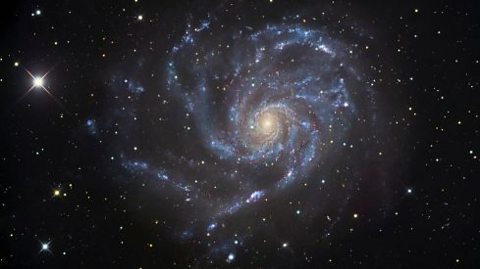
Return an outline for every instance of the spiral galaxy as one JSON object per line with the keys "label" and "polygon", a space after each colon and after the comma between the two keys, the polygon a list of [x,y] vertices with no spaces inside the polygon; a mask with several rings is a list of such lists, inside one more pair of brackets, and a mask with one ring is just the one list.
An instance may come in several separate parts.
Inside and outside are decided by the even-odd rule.
{"label": "spiral galaxy", "polygon": [[[147,184],[157,183],[160,188],[153,194],[163,200],[161,204],[183,209],[182,219],[171,232],[184,241],[207,234],[209,253],[232,256],[236,245],[255,237],[255,226],[252,222],[261,211],[276,208],[280,210],[272,220],[281,222],[288,214],[283,212],[290,207],[293,215],[312,218],[328,214],[318,236],[327,237],[363,183],[365,175],[373,173],[365,170],[377,147],[377,140],[383,135],[374,128],[379,120],[376,95],[364,61],[356,46],[336,37],[335,32],[318,22],[305,23],[296,15],[284,17],[280,20],[252,25],[239,24],[235,19],[210,16],[205,20],[189,21],[182,33],[173,38],[165,57],[149,64],[138,63],[135,69],[160,68],[162,75],[146,78],[137,70],[113,76],[111,82],[118,105],[110,112],[109,123],[122,128],[113,150],[120,156],[120,163],[130,176]],[[173,135],[177,141],[174,145],[164,143],[163,137]],[[379,190],[380,196],[385,191],[383,187]]]}
{"label": "spiral galaxy", "polygon": [[18,0],[2,6],[0,58],[1,128],[0,167],[0,268],[220,268],[283,269],[292,268],[480,268],[480,39],[480,1],[220,0],[151,0],[49,1]]}
{"label": "spiral galaxy", "polygon": [[293,183],[303,180],[326,157],[335,145],[331,141],[342,140],[349,130],[357,115],[355,95],[368,95],[369,88],[364,84],[349,56],[347,47],[331,38],[324,32],[293,23],[282,22],[276,25],[269,25],[257,30],[248,27],[243,29],[229,29],[204,21],[200,26],[188,29],[180,42],[174,46],[167,67],[167,88],[182,100],[186,110],[194,117],[201,143],[223,162],[239,164],[244,163],[255,169],[272,166],[280,173],[270,186],[262,186],[261,179],[254,177],[248,179],[247,188],[239,194],[240,198],[225,210],[231,213],[245,204],[254,201],[256,197],[279,191]]}

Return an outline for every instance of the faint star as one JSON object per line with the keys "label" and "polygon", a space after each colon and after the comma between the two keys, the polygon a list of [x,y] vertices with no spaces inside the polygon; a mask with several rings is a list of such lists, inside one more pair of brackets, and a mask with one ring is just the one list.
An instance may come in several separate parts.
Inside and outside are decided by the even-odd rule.
{"label": "faint star", "polygon": [[227,258],[227,262],[231,262],[235,259],[235,255],[232,253],[230,253]]}
{"label": "faint star", "polygon": [[61,193],[60,189],[54,189],[53,194],[54,197],[58,197],[62,194]]}

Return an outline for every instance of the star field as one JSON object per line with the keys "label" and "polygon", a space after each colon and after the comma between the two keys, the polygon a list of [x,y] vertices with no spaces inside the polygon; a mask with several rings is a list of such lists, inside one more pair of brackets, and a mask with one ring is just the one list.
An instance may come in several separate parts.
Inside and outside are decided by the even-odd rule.
{"label": "star field", "polygon": [[477,268],[480,264],[478,202],[480,107],[479,81],[480,75],[480,6],[474,1],[436,1],[422,3],[406,1],[356,3],[345,1],[158,1],[136,0],[108,1],[23,1],[4,9],[1,18],[0,77],[2,137],[0,159],[0,268],[446,268]]}

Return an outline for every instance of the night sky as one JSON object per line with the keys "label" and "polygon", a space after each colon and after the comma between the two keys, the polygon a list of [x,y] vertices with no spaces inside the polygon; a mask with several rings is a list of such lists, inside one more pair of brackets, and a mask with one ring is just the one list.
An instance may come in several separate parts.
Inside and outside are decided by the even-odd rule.
{"label": "night sky", "polygon": [[108,1],[18,1],[1,8],[0,77],[0,268],[480,268],[480,155],[480,5],[478,1],[371,1],[359,3],[343,1],[180,1],[126,0]]}

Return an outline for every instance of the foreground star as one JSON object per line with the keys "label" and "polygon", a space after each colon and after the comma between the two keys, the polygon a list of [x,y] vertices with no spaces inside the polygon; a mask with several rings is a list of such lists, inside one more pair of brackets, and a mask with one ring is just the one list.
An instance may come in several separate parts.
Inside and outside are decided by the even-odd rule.
{"label": "foreground star", "polygon": [[36,76],[38,77],[34,77],[33,82],[33,87],[38,88],[43,88],[44,86],[44,81],[43,77],[42,77]]}
{"label": "foreground star", "polygon": [[32,84],[31,86],[22,96],[17,102],[17,103],[21,101],[24,97],[30,93],[31,91],[36,89],[41,90],[44,92],[58,104],[63,108],[64,108],[60,101],[54,96],[46,86],[46,78],[49,74],[50,72],[53,68],[49,70],[49,71],[42,75],[34,75],[27,69],[25,69],[26,73],[30,76],[32,80]]}
{"label": "foreground star", "polygon": [[51,252],[50,249],[50,243],[52,242],[48,241],[50,242],[41,242],[41,247],[40,252]]}
{"label": "foreground star", "polygon": [[34,89],[41,89],[45,92],[51,96],[53,96],[52,95],[49,90],[45,87],[45,79],[49,73],[50,71],[41,76],[36,76],[32,74],[29,70],[25,69],[25,70],[32,80],[32,85],[29,89],[25,94],[26,95],[27,94]]}

